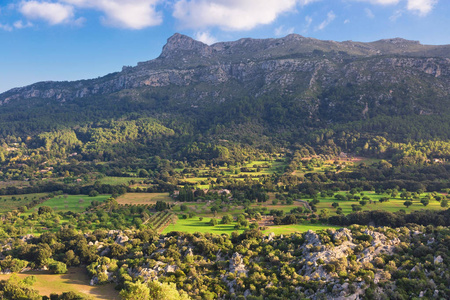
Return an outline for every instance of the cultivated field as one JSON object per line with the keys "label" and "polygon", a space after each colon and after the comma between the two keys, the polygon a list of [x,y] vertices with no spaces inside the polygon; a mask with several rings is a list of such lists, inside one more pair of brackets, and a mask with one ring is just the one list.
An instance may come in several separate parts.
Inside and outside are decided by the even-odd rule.
{"label": "cultivated field", "polygon": [[173,231],[179,231],[193,233],[197,232],[206,233],[221,234],[225,233],[226,234],[230,234],[235,231],[241,233],[245,230],[238,230],[234,229],[236,222],[228,224],[220,224],[213,226],[208,224],[212,218],[204,218],[201,222],[198,217],[196,217],[189,219],[178,219],[176,223],[168,225],[161,233],[167,233]]}
{"label": "cultivated field", "polygon": [[[423,209],[430,210],[443,210],[448,208],[442,208],[439,201],[435,200],[430,200],[428,205],[424,206],[419,200],[411,200],[413,204],[408,208],[403,204],[407,199],[401,199],[400,195],[394,198],[393,198],[386,194],[376,194],[375,192],[371,192],[365,191],[361,197],[365,196],[369,197],[372,201],[372,203],[368,202],[366,205],[362,206],[362,210],[381,210],[385,211],[394,212],[401,210],[405,210],[407,213],[410,212]],[[318,213],[322,209],[328,209],[330,213],[335,213],[336,209],[332,207],[332,203],[337,202],[342,209],[343,214],[347,214],[352,212],[352,205],[359,205],[359,201],[353,200],[349,201],[343,200],[338,200],[332,197],[325,197],[327,198],[318,197],[319,201],[321,202],[317,204]],[[383,197],[389,197],[390,200],[386,202],[380,203],[379,199]],[[420,199],[426,196],[426,193],[420,195]],[[336,194],[342,194],[344,195],[348,192],[340,192]]]}
{"label": "cultivated field", "polygon": [[147,178],[129,177],[115,177],[107,176],[100,179],[100,183],[104,184],[117,185],[123,184],[124,185],[129,185],[129,182],[133,180],[133,181],[137,182],[145,180]]}
{"label": "cultivated field", "polygon": [[36,200],[42,197],[46,196],[46,194],[44,193],[38,193],[36,194],[26,194],[10,196],[0,196],[0,213],[4,213],[9,212],[13,210],[19,209],[20,207],[28,205],[31,201]]}
{"label": "cultivated field", "polygon": [[128,193],[120,196],[116,199],[119,204],[123,205],[127,204],[132,205],[141,205],[154,204],[158,201],[170,202],[174,202],[174,201],[170,196],[169,198],[169,193]]}
{"label": "cultivated field", "polygon": [[90,197],[87,195],[58,195],[29,210],[28,213],[37,212],[41,206],[48,206],[52,208],[56,212],[64,212],[68,211],[77,212],[81,212],[85,211],[87,207],[89,207],[93,201],[103,202],[111,196],[109,195],[101,195],[94,197]]}

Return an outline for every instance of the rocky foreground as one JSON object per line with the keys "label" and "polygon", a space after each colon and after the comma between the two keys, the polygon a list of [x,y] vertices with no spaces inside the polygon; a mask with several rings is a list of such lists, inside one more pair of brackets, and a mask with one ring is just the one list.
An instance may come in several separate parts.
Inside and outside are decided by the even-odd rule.
{"label": "rocky foreground", "polygon": [[[50,235],[54,238],[55,250],[52,257],[63,261],[68,265],[91,261],[87,268],[92,276],[91,285],[114,282],[124,289],[128,282],[157,280],[176,284],[177,288],[186,292],[193,298],[248,299],[407,299],[418,297],[433,299],[448,299],[450,292],[449,250],[450,242],[450,230],[446,227],[420,226],[414,225],[394,229],[387,227],[374,228],[355,225],[337,230],[331,229],[286,236],[264,235],[255,230],[233,235],[189,234],[176,232],[159,236],[146,231],[97,231],[92,234],[80,234],[68,231],[17,241],[15,250],[11,250],[11,243],[5,244],[3,253],[25,259],[24,249],[42,248]],[[73,235],[69,240],[67,235]]]}

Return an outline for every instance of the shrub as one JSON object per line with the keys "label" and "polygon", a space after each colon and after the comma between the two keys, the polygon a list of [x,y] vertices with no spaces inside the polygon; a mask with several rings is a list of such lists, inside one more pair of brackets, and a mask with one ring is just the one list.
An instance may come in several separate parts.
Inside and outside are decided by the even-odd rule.
{"label": "shrub", "polygon": [[54,261],[49,264],[49,270],[54,274],[63,274],[67,273],[67,265],[64,263],[56,261]]}

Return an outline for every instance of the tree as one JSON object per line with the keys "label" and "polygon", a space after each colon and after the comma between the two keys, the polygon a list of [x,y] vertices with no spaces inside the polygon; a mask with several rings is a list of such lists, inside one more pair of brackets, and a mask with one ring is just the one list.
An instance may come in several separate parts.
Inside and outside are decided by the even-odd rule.
{"label": "tree", "polygon": [[408,209],[410,205],[411,206],[413,204],[412,201],[408,201],[410,200],[406,201],[403,203]]}
{"label": "tree", "polygon": [[191,298],[183,291],[178,291],[175,284],[173,283],[161,283],[157,281],[151,281],[147,283],[147,284],[150,290],[150,298],[148,299],[159,300],[188,300]]}
{"label": "tree", "polygon": [[183,291],[178,291],[174,283],[161,283],[157,281],[152,281],[144,283],[138,281],[134,283],[132,282],[126,282],[126,288],[119,293],[121,297],[126,300],[188,300],[191,298]]}
{"label": "tree", "polygon": [[167,209],[168,209],[168,204],[167,204],[163,201],[157,201],[155,207],[156,211],[163,211]]}
{"label": "tree", "polygon": [[96,190],[94,189],[89,192],[89,197],[95,197],[99,195],[99,192]]}
{"label": "tree", "polygon": [[29,283],[27,280],[28,277],[21,281],[17,274],[12,274],[8,280],[4,280],[0,281],[0,297],[3,299],[19,300],[24,299],[38,300],[42,298],[37,291],[30,287],[34,280],[29,280]]}
{"label": "tree", "polygon": [[148,177],[149,175],[148,171],[144,169],[140,169],[142,170],[139,170],[138,175],[138,177]]}
{"label": "tree", "polygon": [[67,268],[66,264],[61,262],[55,261],[54,261],[49,264],[49,270],[54,274],[63,274],[67,273]]}
{"label": "tree", "polygon": [[51,207],[47,206],[41,206],[40,208],[39,206],[38,214],[41,215],[47,213],[52,213],[53,211]]}
{"label": "tree", "polygon": [[440,205],[442,206],[440,207],[447,208],[448,206],[448,200],[444,199],[445,200],[442,200]]}
{"label": "tree", "polygon": [[39,266],[42,266],[46,264],[48,260],[52,255],[52,250],[48,244],[46,243],[43,243],[39,244],[35,251],[35,259]]}
{"label": "tree", "polygon": [[352,207],[352,211],[357,212],[357,211],[361,211],[362,210],[362,206],[360,205],[352,204],[351,207]]}
{"label": "tree", "polygon": [[287,225],[292,224],[296,224],[297,222],[297,220],[295,216],[291,214],[287,216],[282,219],[282,223]]}
{"label": "tree", "polygon": [[425,206],[427,206],[429,204],[429,200],[425,198],[423,200],[422,198],[420,202]]}
{"label": "tree", "polygon": [[232,222],[233,221],[233,217],[229,215],[224,215],[222,218],[221,223],[224,224],[228,224]]}
{"label": "tree", "polygon": [[120,292],[120,296],[124,299],[126,300],[130,299],[131,300],[150,300],[150,290],[147,284],[142,283],[138,281],[134,283],[132,282],[127,282],[126,287],[126,289],[125,289]]}

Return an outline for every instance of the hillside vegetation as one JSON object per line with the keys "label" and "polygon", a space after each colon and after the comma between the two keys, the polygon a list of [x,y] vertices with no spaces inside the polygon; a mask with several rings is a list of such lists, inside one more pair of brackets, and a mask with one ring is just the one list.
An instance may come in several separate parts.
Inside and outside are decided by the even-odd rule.
{"label": "hillside vegetation", "polygon": [[[428,46],[401,39],[387,39],[370,43],[321,41],[296,35],[266,40],[243,39],[209,46],[177,33],[169,39],[159,58],[95,79],[72,82],[41,82],[0,94],[0,218],[1,272],[23,272],[0,277],[0,299],[84,299],[74,286],[67,288],[62,282],[51,296],[45,283],[51,272],[58,283],[71,270],[87,269],[92,286],[111,283],[123,299],[344,299],[449,299],[450,155],[450,46]],[[94,287],[85,293],[104,299],[120,296]]]}

